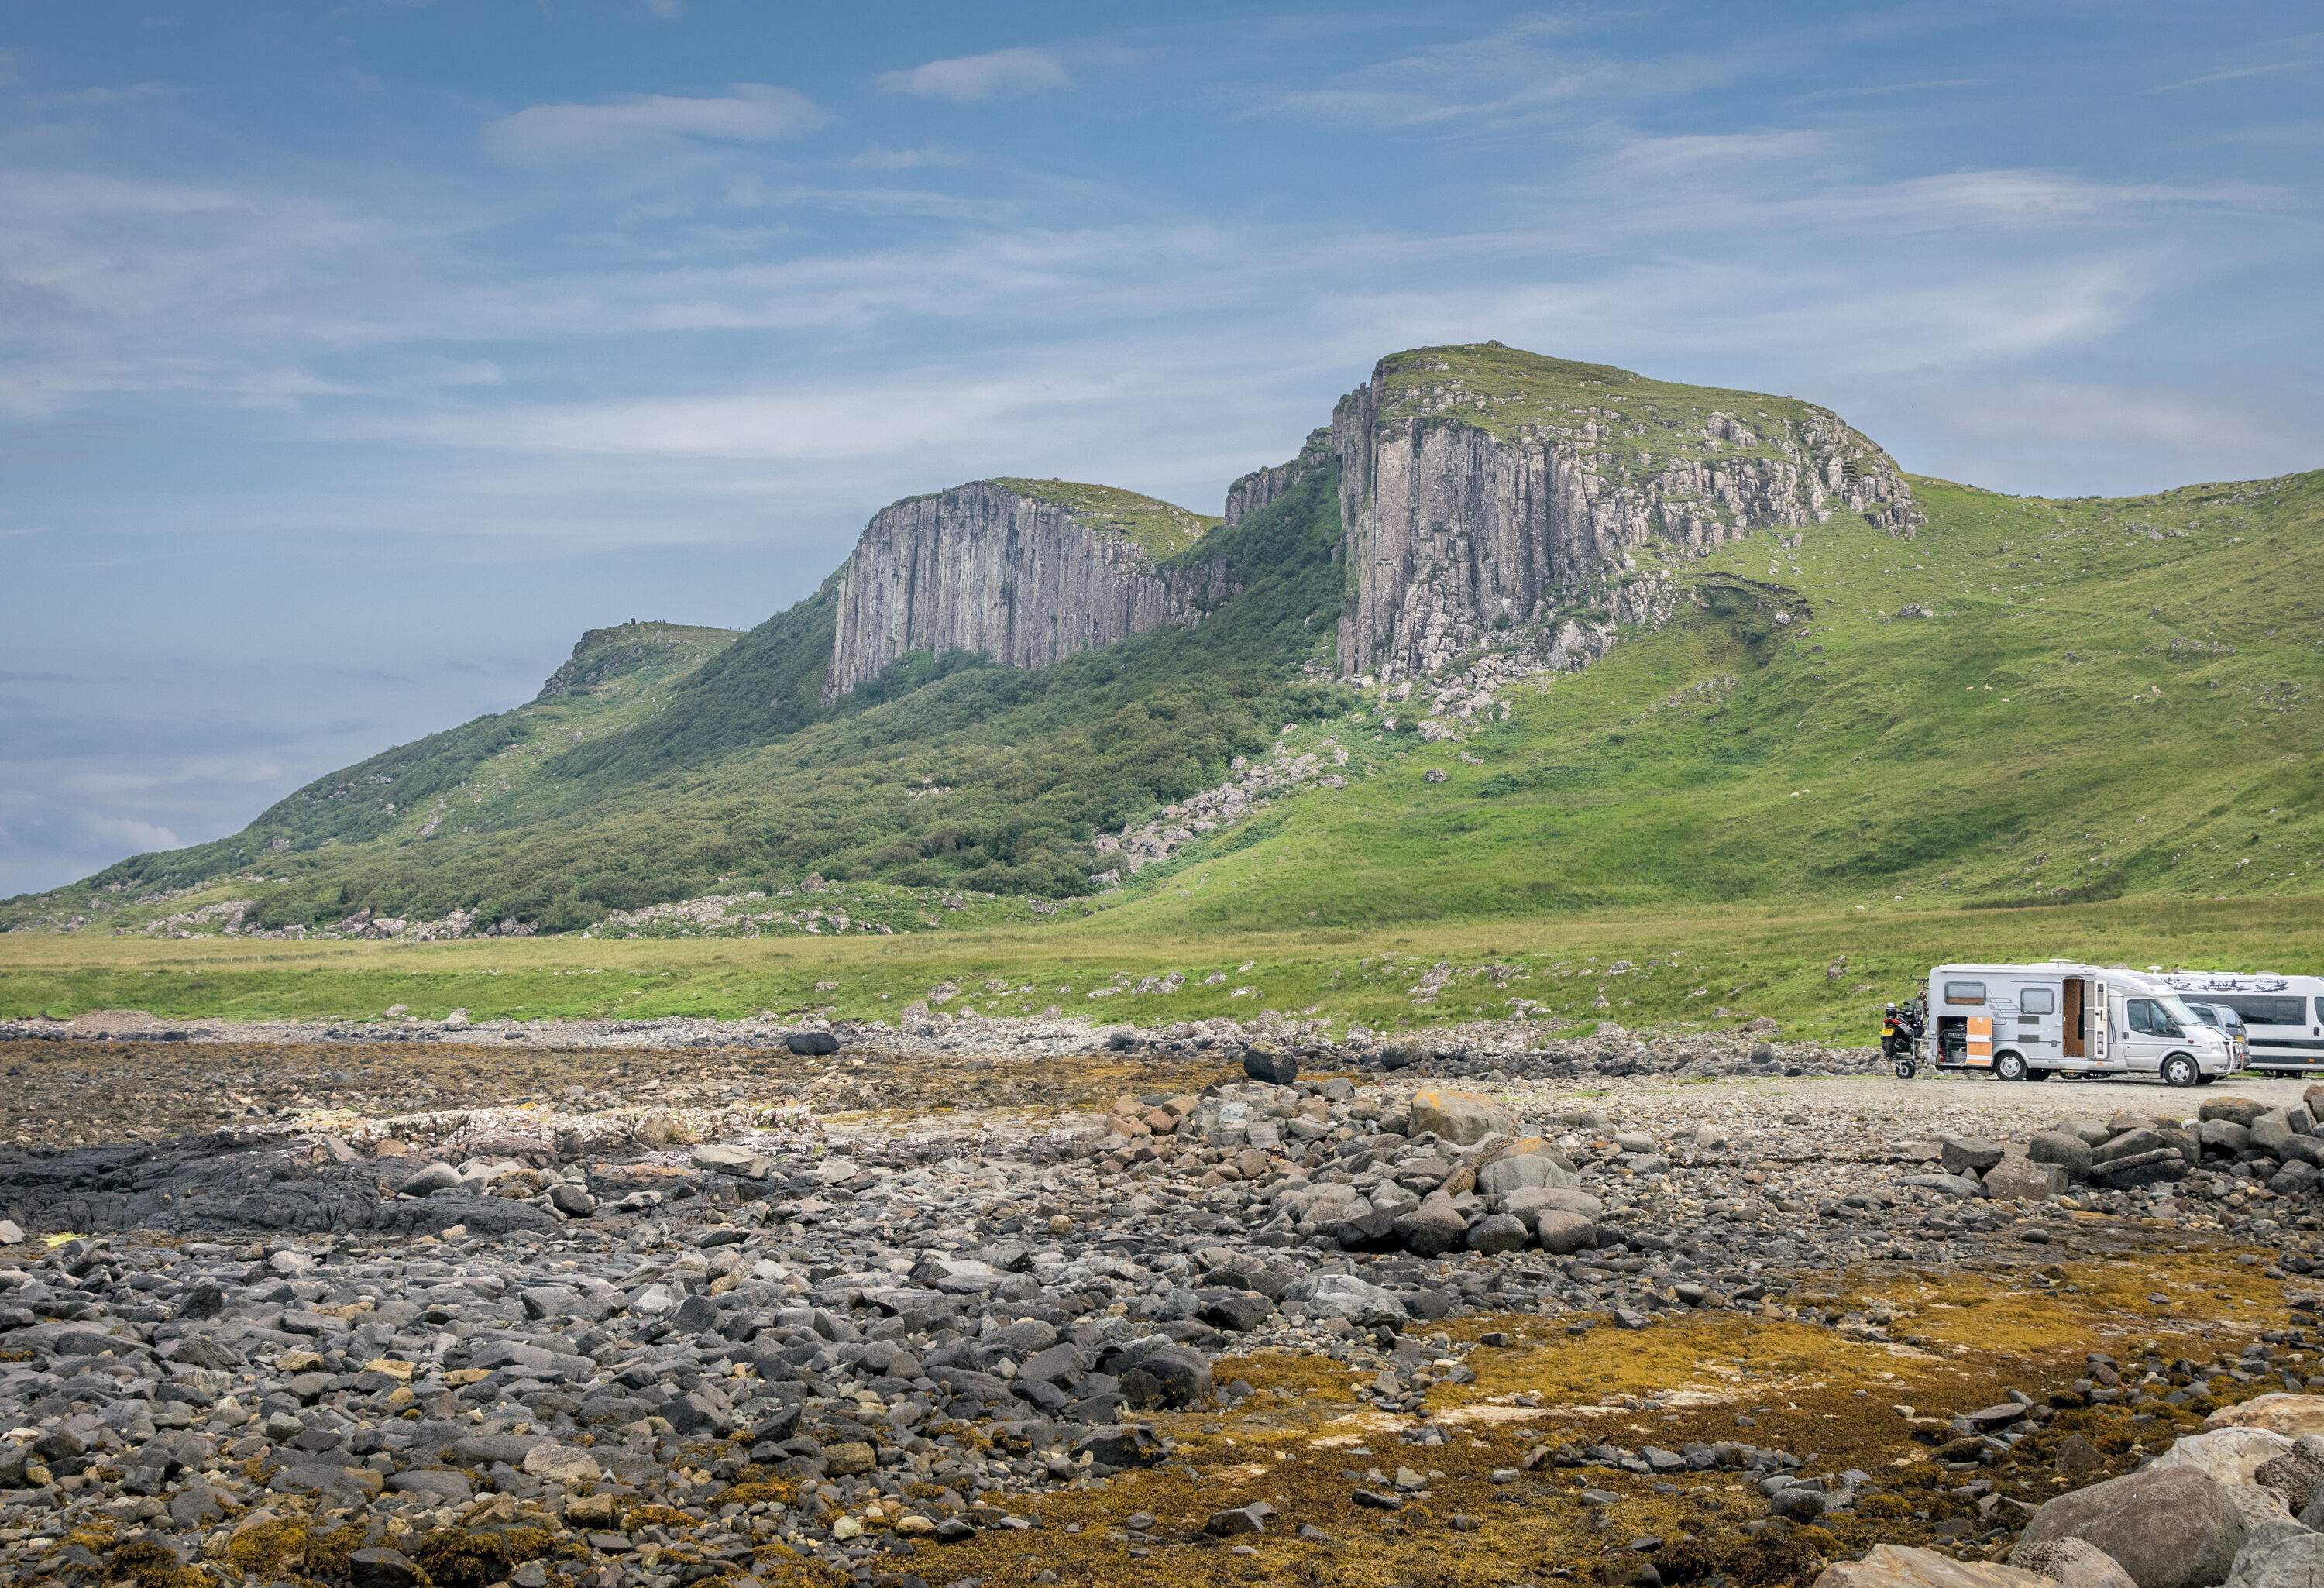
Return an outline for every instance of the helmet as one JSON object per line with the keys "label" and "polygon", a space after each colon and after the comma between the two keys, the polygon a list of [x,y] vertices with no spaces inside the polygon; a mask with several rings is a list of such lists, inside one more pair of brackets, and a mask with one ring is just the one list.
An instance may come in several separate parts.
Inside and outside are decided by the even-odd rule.
{"label": "helmet", "polygon": [[1898,1007],[1893,1001],[1886,1005],[1884,1012],[1892,1016],[1898,1012]]}

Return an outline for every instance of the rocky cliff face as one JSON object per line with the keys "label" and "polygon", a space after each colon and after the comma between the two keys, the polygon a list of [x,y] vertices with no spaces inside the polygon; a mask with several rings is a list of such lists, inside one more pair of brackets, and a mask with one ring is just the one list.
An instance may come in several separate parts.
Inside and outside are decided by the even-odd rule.
{"label": "rocky cliff face", "polygon": [[1490,345],[1421,350],[1381,361],[1370,383],[1337,405],[1330,441],[1341,463],[1342,511],[1351,576],[1337,643],[1342,673],[1397,677],[1434,674],[1464,652],[1498,643],[1526,644],[1527,629],[1563,630],[1574,610],[1626,616],[1643,604],[1626,589],[1642,573],[1635,553],[1654,540],[1703,550],[1755,527],[1816,524],[1846,509],[1898,531],[1922,522],[1906,484],[1885,454],[1827,411],[1792,400],[1651,382],[1621,370],[1549,359]]}
{"label": "rocky cliff face", "polygon": [[1329,463],[1332,456],[1333,430],[1323,426],[1310,433],[1296,457],[1285,464],[1256,470],[1235,480],[1229,487],[1224,507],[1224,524],[1231,529],[1250,514],[1265,508],[1298,485],[1314,470]]}
{"label": "rocky cliff face", "polygon": [[833,660],[824,695],[826,704],[845,697],[908,652],[973,651],[1002,665],[1031,669],[1165,625],[1198,622],[1208,582],[1199,575],[1162,570],[1157,552],[1197,538],[1209,521],[1129,493],[1044,482],[985,481],[897,503],[874,515],[847,564],[840,590]]}

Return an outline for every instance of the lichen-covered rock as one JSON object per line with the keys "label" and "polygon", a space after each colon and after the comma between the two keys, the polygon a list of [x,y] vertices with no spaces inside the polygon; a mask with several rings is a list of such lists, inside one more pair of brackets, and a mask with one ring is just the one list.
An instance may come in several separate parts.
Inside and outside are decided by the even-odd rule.
{"label": "lichen-covered rock", "polygon": [[2283,1435],[2262,1427],[2231,1426],[2182,1437],[2150,1463],[2148,1471],[2191,1468],[2223,1484],[2254,1484],[2257,1472],[2266,1463],[2291,1451],[2293,1442]]}
{"label": "lichen-covered rock", "polygon": [[2206,1418],[2207,1428],[2251,1427],[2266,1429],[2293,1439],[2310,1435],[2324,1436],[2324,1396],[2273,1392],[2216,1410]]}
{"label": "lichen-covered rock", "polygon": [[1515,1119],[1505,1108],[1479,1094],[1429,1087],[1415,1094],[1411,1102],[1412,1134],[1432,1133],[1446,1141],[1462,1146],[1472,1145],[1493,1134],[1515,1136],[1518,1128]]}
{"label": "lichen-covered rock", "polygon": [[2246,1535],[2245,1516],[2221,1485],[2200,1471],[2183,1467],[2166,1471],[2150,1468],[2061,1496],[2043,1505],[2030,1519],[2012,1556],[2064,1537],[2080,1537],[2114,1557],[2140,1588],[2211,1588],[2226,1580]]}
{"label": "lichen-covered rock", "polygon": [[2014,1565],[1960,1561],[1931,1550],[1887,1544],[1876,1545],[1861,1560],[1831,1564],[1815,1580],[1814,1588],[2050,1588],[2050,1579]]}

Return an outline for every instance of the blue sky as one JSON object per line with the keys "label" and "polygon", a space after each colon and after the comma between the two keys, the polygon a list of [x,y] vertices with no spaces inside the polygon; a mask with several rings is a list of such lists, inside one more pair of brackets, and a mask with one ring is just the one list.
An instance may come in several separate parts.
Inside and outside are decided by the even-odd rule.
{"label": "blue sky", "polygon": [[635,615],[748,626],[814,588],[873,510],[897,496],[992,474],[1057,475],[1129,485],[1213,512],[1234,474],[1285,457],[1385,351],[1484,337],[1673,378],[1794,393],[1832,404],[1914,469],[2019,492],[2109,494],[2324,466],[2319,171],[2324,160],[2324,23],[2310,5],[2137,4],[1370,5],[781,5],[742,0],[397,0],[217,5],[13,0],[0,23],[0,894],[57,884],[134,851],[218,836],[307,779],[397,741],[526,699],[584,628]]}

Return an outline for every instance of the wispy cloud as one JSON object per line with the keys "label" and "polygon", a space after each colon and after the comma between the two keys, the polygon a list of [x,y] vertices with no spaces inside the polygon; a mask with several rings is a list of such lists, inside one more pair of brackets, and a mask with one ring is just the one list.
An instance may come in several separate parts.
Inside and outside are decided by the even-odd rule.
{"label": "wispy cloud", "polygon": [[881,73],[874,80],[881,89],[963,104],[984,102],[1066,86],[1072,79],[1064,63],[1050,51],[1029,48],[1012,48],[975,55],[934,60],[911,69]]}
{"label": "wispy cloud", "polygon": [[874,146],[852,158],[849,164],[855,169],[886,171],[913,170],[935,167],[958,167],[968,163],[968,156],[961,152],[936,146],[894,148]]}
{"label": "wispy cloud", "polygon": [[825,125],[829,118],[811,99],[793,89],[758,83],[738,83],[724,96],[694,97],[665,95],[634,95],[594,104],[559,103],[533,106],[486,125],[484,134],[486,149],[497,158],[512,162],[537,163],[601,158],[612,154],[694,142],[737,143],[762,143],[796,135]]}
{"label": "wispy cloud", "polygon": [[2171,92],[2286,71],[2306,69],[2316,64],[2314,60],[2305,59],[2273,62],[2227,69],[2153,87],[2143,92],[2150,95]]}

